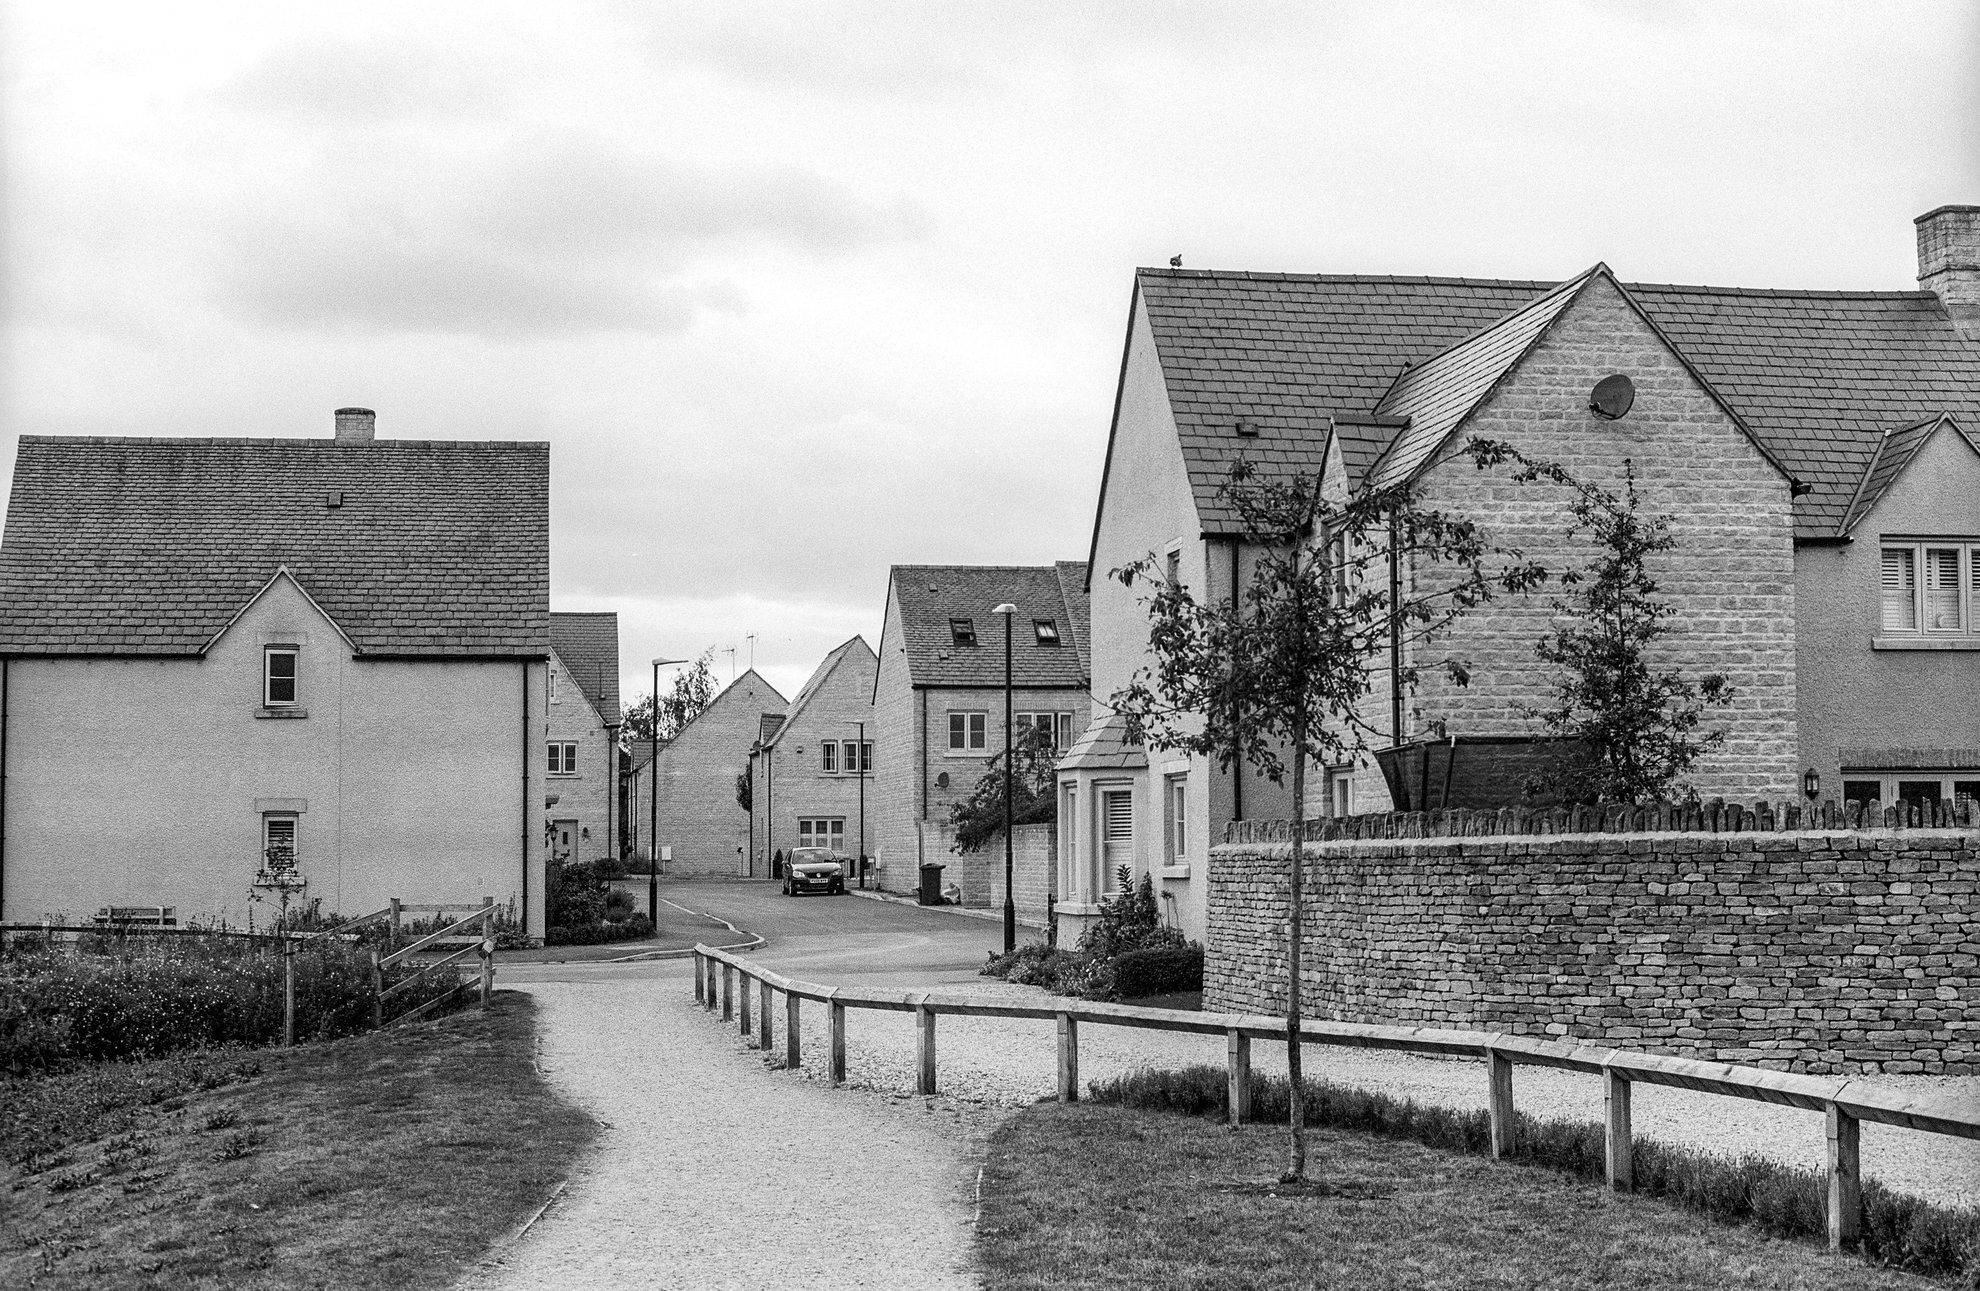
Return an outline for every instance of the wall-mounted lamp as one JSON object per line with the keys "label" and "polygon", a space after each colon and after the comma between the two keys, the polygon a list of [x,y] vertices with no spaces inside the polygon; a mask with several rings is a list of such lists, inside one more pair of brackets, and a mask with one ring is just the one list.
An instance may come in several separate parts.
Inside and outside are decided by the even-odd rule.
{"label": "wall-mounted lamp", "polygon": [[1812,803],[1820,793],[1820,777],[1817,771],[1811,767],[1805,771],[1802,781],[1802,791],[1807,799]]}

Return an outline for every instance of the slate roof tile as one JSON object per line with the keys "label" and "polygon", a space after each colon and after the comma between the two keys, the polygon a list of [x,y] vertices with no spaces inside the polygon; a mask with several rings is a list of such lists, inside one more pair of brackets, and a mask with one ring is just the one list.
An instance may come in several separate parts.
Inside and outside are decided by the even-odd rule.
{"label": "slate roof tile", "polygon": [[556,652],[606,725],[615,726],[622,723],[619,690],[619,649],[617,617],[614,612],[552,612],[550,616],[550,638]]}
{"label": "slate roof tile", "polygon": [[[1085,562],[1059,562],[1051,566],[894,566],[889,577],[899,608],[911,682],[916,686],[999,687],[1004,681],[1003,623],[991,608],[1006,601],[1018,607],[1013,619],[1012,674],[1015,685],[1083,689],[1088,685],[1089,625]],[[974,646],[955,644],[950,619],[970,618],[977,638]],[[1038,619],[1051,619],[1059,631],[1060,645],[1039,644],[1033,622]]]}

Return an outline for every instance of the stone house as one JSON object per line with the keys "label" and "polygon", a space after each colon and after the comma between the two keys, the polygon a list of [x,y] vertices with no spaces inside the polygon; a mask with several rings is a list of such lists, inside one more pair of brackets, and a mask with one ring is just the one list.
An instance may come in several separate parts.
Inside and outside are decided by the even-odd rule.
{"label": "stone house", "polygon": [[891,572],[872,699],[877,726],[874,815],[877,874],[888,891],[912,891],[923,861],[952,866],[945,879],[961,886],[967,905],[1001,904],[1001,874],[982,853],[962,858],[951,851],[950,807],[971,793],[990,759],[1004,749],[1005,665],[1002,617],[991,612],[999,604],[1011,603],[1013,719],[1018,727],[1045,728],[1058,747],[1066,747],[1087,724],[1090,705],[1086,568],[1076,561],[1047,566],[894,566]]}
{"label": "stone house", "polygon": [[548,674],[546,765],[547,781],[545,828],[550,861],[561,862],[617,858],[614,818],[619,755],[618,632],[615,612],[553,612],[550,617],[551,653]]}
{"label": "stone house", "polygon": [[[1622,283],[1602,264],[1566,282],[1139,270],[1089,565],[1100,572],[1153,553],[1198,594],[1224,600],[1247,574],[1245,549],[1215,492],[1240,453],[1263,472],[1310,472],[1334,493],[1408,482],[1424,503],[1479,518],[1495,540],[1561,565],[1587,559],[1562,539],[1563,493],[1479,472],[1459,452],[1472,434],[1502,439],[1600,485],[1619,486],[1627,458],[1650,511],[1671,514],[1678,546],[1653,566],[1662,592],[1679,610],[1667,658],[1689,674],[1727,673],[1737,697],[1713,718],[1728,738],[1690,779],[1701,797],[1784,799],[1813,772],[1826,796],[1946,796],[1980,787],[1980,365],[1980,207],[1942,207],[1917,221],[1921,290],[1880,292],[1737,289]],[[1436,646],[1469,658],[1475,679],[1463,690],[1436,679],[1398,695],[1384,658],[1371,660],[1374,755],[1314,775],[1307,807],[1318,814],[1478,805],[1511,791],[1535,733],[1521,709],[1544,701],[1551,677],[1532,650],[1553,617],[1549,595],[1500,600],[1460,621]],[[1201,933],[1202,894],[1174,857],[1200,858],[1232,817],[1288,815],[1284,792],[1213,774],[1201,761],[1144,750],[1149,766],[1112,769],[1131,791],[1117,830],[1137,872],[1175,873],[1185,930]],[[1103,578],[1092,581],[1094,696],[1111,695],[1146,658],[1147,619],[1137,593]],[[1626,377],[1634,397],[1625,408],[1591,406],[1598,382]],[[1060,779],[1071,794],[1093,778],[1068,765]],[[1406,588],[1425,571],[1397,569]]]}
{"label": "stone house", "polygon": [[548,445],[540,443],[379,441],[370,410],[339,409],[334,439],[21,437],[0,559],[0,919],[88,919],[116,907],[167,907],[175,920],[267,921],[285,899],[352,916],[404,901],[511,901],[531,935],[542,935],[548,612]]}
{"label": "stone house", "polygon": [[[752,668],[736,679],[646,764],[643,742],[631,741],[637,761],[632,786],[634,856],[651,860],[655,837],[662,851],[661,874],[682,878],[768,877],[748,869],[751,816],[736,800],[736,779],[749,767],[750,753],[765,714],[781,715],[789,706],[784,697]],[[653,793],[658,784],[657,821]]]}
{"label": "stone house", "polygon": [[798,846],[829,846],[852,856],[871,855],[874,727],[872,700],[878,660],[863,638],[856,636],[830,652],[798,692],[779,722],[760,724],[758,741],[749,749],[752,787],[750,874],[774,876],[775,856]]}

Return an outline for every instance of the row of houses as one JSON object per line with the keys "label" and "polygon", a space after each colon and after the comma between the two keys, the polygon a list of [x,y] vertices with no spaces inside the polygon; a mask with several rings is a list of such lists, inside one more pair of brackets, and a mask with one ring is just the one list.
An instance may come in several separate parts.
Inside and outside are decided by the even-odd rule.
{"label": "row of houses", "polygon": [[[1588,557],[1564,538],[1564,494],[1478,471],[1460,449],[1470,435],[1494,438],[1612,488],[1632,469],[1647,509],[1668,515],[1676,545],[1653,570],[1679,626],[1665,659],[1689,674],[1725,673],[1735,696],[1711,721],[1727,733],[1690,779],[1700,797],[1787,799],[1812,784],[1825,796],[1884,800],[1980,795],[1980,207],[1942,207],[1916,220],[1919,288],[1892,292],[1740,289],[1625,282],[1602,264],[1563,282],[1142,269],[1136,275],[1087,561],[1039,568],[897,566],[890,575],[868,709],[852,693],[801,727],[803,703],[739,712],[725,738],[732,766],[756,768],[758,825],[732,818],[734,874],[760,874],[796,819],[836,828],[844,801],[815,797],[848,773],[825,751],[859,719],[876,735],[869,823],[884,885],[905,891],[921,861],[951,861],[947,813],[1002,745],[1003,625],[992,607],[1012,602],[1017,721],[1049,724],[1063,749],[1051,887],[1063,934],[1092,918],[1121,868],[1150,877],[1184,930],[1203,935],[1209,849],[1231,819],[1289,815],[1286,787],[1179,752],[1133,746],[1106,702],[1149,659],[1146,596],[1106,574],[1145,557],[1200,598],[1225,602],[1247,582],[1258,553],[1217,488],[1240,456],[1265,478],[1305,472],[1333,499],[1405,483],[1424,504],[1477,519],[1496,540],[1560,568]],[[1305,807],[1316,816],[1513,801],[1553,679],[1533,650],[1555,613],[1545,595],[1501,598],[1429,643],[1402,643],[1369,659],[1368,752],[1316,771]],[[1406,693],[1397,677],[1449,651],[1472,662],[1468,687],[1427,678]],[[1632,392],[1625,405],[1592,398],[1602,384]],[[1402,565],[1393,574],[1405,594],[1422,571]]]}

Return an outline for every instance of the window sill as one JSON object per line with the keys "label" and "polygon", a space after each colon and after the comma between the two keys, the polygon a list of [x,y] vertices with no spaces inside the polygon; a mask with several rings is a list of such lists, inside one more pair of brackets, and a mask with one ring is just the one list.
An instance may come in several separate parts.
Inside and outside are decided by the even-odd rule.
{"label": "window sill", "polygon": [[963,759],[983,759],[991,756],[987,750],[972,750],[968,751],[950,750],[945,752],[944,756],[948,758]]}
{"label": "window sill", "polygon": [[1872,643],[1873,651],[1980,651],[1980,637],[1941,636],[1936,637],[1922,636],[1874,637]]}
{"label": "window sill", "polygon": [[1056,902],[1053,908],[1059,914],[1078,916],[1098,916],[1101,912],[1101,905],[1093,903],[1067,902]]}
{"label": "window sill", "polygon": [[1167,880],[1187,880],[1190,876],[1190,867],[1188,863],[1166,866],[1160,869],[1158,877]]}
{"label": "window sill", "polygon": [[261,706],[255,710],[255,718],[260,719],[303,719],[308,717],[308,709],[297,706]]}
{"label": "window sill", "polygon": [[581,773],[575,772],[546,772],[546,778],[554,780],[574,780],[580,777]]}

